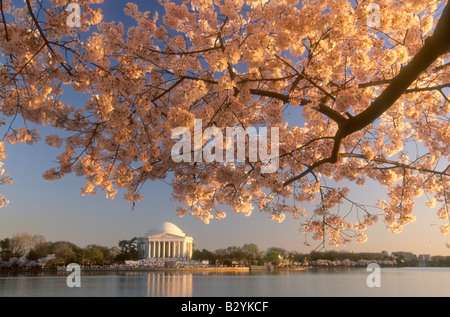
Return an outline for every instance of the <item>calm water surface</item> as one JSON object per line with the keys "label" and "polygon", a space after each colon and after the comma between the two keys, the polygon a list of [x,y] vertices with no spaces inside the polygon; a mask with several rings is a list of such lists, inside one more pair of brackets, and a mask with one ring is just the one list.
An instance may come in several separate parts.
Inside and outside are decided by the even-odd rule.
{"label": "calm water surface", "polygon": [[81,276],[81,288],[68,288],[66,281],[69,273],[64,272],[54,273],[0,273],[0,297],[66,296],[71,297],[83,296],[102,297],[290,297],[351,296],[360,297],[389,296],[427,296],[450,297],[450,268],[382,268],[380,277],[381,287],[368,287],[366,281],[371,272],[367,272],[365,268],[354,268],[343,269],[272,272],[238,273],[195,272],[118,272],[113,273],[83,272]]}

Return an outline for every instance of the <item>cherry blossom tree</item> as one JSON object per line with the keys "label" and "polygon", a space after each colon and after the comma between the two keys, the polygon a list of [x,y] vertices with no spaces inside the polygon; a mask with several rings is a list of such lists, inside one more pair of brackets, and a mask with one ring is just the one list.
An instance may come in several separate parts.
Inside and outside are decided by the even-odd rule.
{"label": "cherry blossom tree", "polygon": [[[449,60],[450,40],[450,9],[447,1],[431,0],[400,1],[378,0],[379,24],[368,23],[374,14],[372,1],[310,0],[225,0],[159,1],[166,11],[163,17],[156,12],[143,12],[133,3],[124,4],[124,12],[136,22],[125,30],[123,23],[103,21],[100,0],[74,0],[80,13],[76,26],[66,0],[25,0],[22,6],[13,5],[11,0],[0,0],[0,40],[1,56],[0,90],[4,140],[0,145],[0,160],[5,158],[4,142],[33,144],[41,139],[39,126],[50,126],[62,132],[44,137],[47,144],[62,149],[56,166],[43,174],[46,180],[56,180],[73,173],[86,179],[82,195],[104,191],[108,198],[114,198],[120,189],[125,189],[124,197],[133,204],[142,199],[141,187],[147,181],[170,179],[174,198],[180,202],[179,215],[191,214],[206,222],[226,215],[223,205],[249,216],[253,210],[266,211],[273,220],[282,221],[288,213],[301,222],[303,232],[310,232],[315,240],[341,246],[354,239],[360,242],[366,241],[365,229],[382,218],[389,230],[396,233],[414,220],[415,198],[426,195],[429,207],[436,207],[443,235],[449,232],[450,176]],[[194,119],[202,119],[203,129],[215,127],[224,131],[228,127],[277,127],[279,131],[279,167],[276,173],[261,173],[264,161],[222,162],[174,162],[170,153],[177,140],[170,135],[178,126],[193,130]],[[369,180],[383,185],[389,198],[377,202],[378,208],[375,212],[349,197],[350,184],[362,185]],[[63,101],[64,90],[72,90],[88,99],[85,103],[73,105]],[[344,203],[350,208],[344,213],[340,208]],[[305,206],[310,203],[316,206],[307,212]],[[297,119],[295,124],[288,124],[288,117]],[[204,139],[203,146],[209,146],[209,139]]]}

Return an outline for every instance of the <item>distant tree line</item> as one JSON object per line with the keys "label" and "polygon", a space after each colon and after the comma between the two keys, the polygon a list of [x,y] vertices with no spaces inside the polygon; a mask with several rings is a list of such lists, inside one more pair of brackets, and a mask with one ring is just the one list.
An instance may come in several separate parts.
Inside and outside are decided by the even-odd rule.
{"label": "distant tree line", "polygon": [[[70,263],[77,263],[84,266],[96,266],[138,259],[137,238],[133,238],[129,240],[120,240],[116,246],[108,247],[95,244],[91,244],[81,248],[72,242],[64,241],[49,242],[42,235],[31,235],[27,233],[22,233],[0,240],[0,261],[7,262],[12,258],[25,258],[30,261],[36,261],[50,255],[54,255],[51,261],[45,266],[49,267],[64,266]],[[288,251],[279,247],[271,247],[264,251],[259,249],[255,243],[247,243],[240,247],[232,246],[222,249],[211,251],[205,249],[199,250],[194,247],[192,260],[201,261],[206,260],[213,265],[218,264],[227,266],[238,265],[264,265],[269,263],[276,265],[297,262],[305,262],[321,260],[337,261],[347,259],[351,261],[366,260],[385,260],[387,256],[381,253],[330,251],[303,253]],[[450,256],[433,256],[429,266],[450,266]],[[414,265],[418,263],[403,261],[403,265]]]}
{"label": "distant tree line", "polygon": [[[219,249],[213,252],[205,249],[199,250],[194,248],[192,256],[192,260],[200,261],[205,260],[209,261],[210,264],[222,264],[230,266],[234,263],[238,263],[240,265],[259,265],[264,263],[266,259],[266,254],[258,249],[260,248],[255,244],[251,243],[249,244],[245,244],[241,247],[234,246],[230,246],[225,249]],[[283,253],[286,251],[282,250],[281,252]]]}
{"label": "distant tree line", "polygon": [[433,256],[432,259],[432,264],[429,266],[433,266],[433,265],[437,266],[441,266],[450,267],[450,256]]}
{"label": "distant tree line", "polygon": [[351,261],[357,261],[362,259],[367,260],[385,260],[387,257],[380,252],[371,253],[373,252],[358,252],[356,253],[352,252],[348,252],[338,251],[330,250],[332,251],[316,252],[312,252],[306,255],[309,261],[324,260],[328,260],[332,261],[343,260],[347,259]]}
{"label": "distant tree line", "polygon": [[71,242],[65,241],[50,242],[40,235],[31,235],[27,233],[15,234],[13,237],[0,240],[0,261],[6,262],[13,258],[20,258],[24,257],[30,261],[36,261],[51,255],[55,256],[47,266],[64,266],[70,263],[77,263],[84,266],[103,265],[126,260],[136,260],[138,257],[136,238],[129,240],[120,240],[117,246],[109,247],[93,244],[88,245],[85,247],[80,247]]}
{"label": "distant tree line", "polygon": [[[269,263],[275,265],[292,263],[293,262],[308,262],[320,260],[338,261],[347,260],[356,262],[360,260],[370,260],[381,261],[391,258],[380,252],[350,252],[330,250],[331,251],[315,251],[308,253],[303,253],[288,251],[282,248],[276,247],[269,248],[265,251],[260,251],[258,247],[254,244],[246,244],[241,247],[232,246],[225,249],[219,249],[215,251],[211,251],[204,249],[200,251],[194,249],[193,256],[193,260],[208,260],[210,264],[216,264],[231,265],[235,264],[242,265],[261,265]],[[450,266],[450,256],[433,256],[426,266]],[[419,263],[418,259],[411,261],[404,260],[402,257],[398,257],[402,261],[397,265],[410,266],[415,266]]]}
{"label": "distant tree line", "polygon": [[353,261],[357,261],[362,259],[369,260],[382,260],[386,257],[381,253],[375,253],[363,252],[359,253],[335,251],[331,251],[303,253],[288,251],[279,247],[272,247],[264,251],[259,250],[258,245],[253,244],[245,244],[241,247],[231,246],[224,249],[219,249],[213,252],[205,249],[201,250],[194,250],[193,255],[193,260],[208,260],[210,264],[221,264],[230,265],[234,263],[241,265],[262,265],[267,263],[271,263],[277,265],[281,262],[298,262],[322,260],[327,260],[334,261],[347,259]]}

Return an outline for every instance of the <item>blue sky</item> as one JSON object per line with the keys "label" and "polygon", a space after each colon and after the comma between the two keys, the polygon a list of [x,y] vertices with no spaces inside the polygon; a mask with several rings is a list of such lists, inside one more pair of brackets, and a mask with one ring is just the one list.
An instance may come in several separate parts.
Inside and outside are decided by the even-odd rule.
{"label": "blue sky", "polygon": [[[49,241],[67,240],[81,246],[92,244],[114,246],[120,240],[142,235],[160,222],[168,221],[178,225],[188,236],[193,236],[196,248],[214,250],[232,245],[241,246],[245,243],[256,243],[262,250],[275,246],[298,252],[310,252],[315,244],[308,248],[303,244],[304,236],[299,231],[299,222],[288,216],[282,224],[269,219],[267,214],[255,211],[250,217],[230,212],[225,219],[212,221],[207,225],[191,216],[177,217],[176,212],[177,202],[171,201],[171,187],[161,181],[149,182],[145,184],[143,191],[145,198],[131,211],[131,205],[118,196],[115,200],[106,199],[101,192],[95,196],[80,196],[80,189],[84,184],[84,179],[70,175],[60,180],[52,182],[45,181],[42,177],[42,173],[53,165],[54,158],[58,155],[58,151],[43,144],[32,145],[18,144],[6,147],[9,155],[4,162],[8,173],[14,178],[14,184],[2,187],[2,192],[10,201],[9,206],[0,210],[0,239],[10,237],[16,233],[24,232],[43,235]],[[444,245],[446,240],[435,225],[436,216],[433,210],[429,210],[420,203],[416,209],[417,221],[405,227],[401,234],[395,235],[386,231],[382,222],[367,231],[370,240],[364,244],[351,243],[348,247],[337,249],[359,252],[366,251],[375,252],[386,250],[390,252],[402,250],[415,252],[448,255],[448,250]],[[370,185],[353,189],[352,196],[362,198],[368,202],[381,196],[383,192]]]}
{"label": "blue sky", "polygon": [[[0,187],[1,192],[10,202],[9,206],[0,210],[0,239],[24,232],[43,235],[48,241],[66,240],[81,246],[92,244],[114,246],[120,240],[142,235],[160,222],[169,221],[177,225],[188,235],[194,237],[195,248],[213,250],[233,245],[240,246],[246,243],[255,243],[263,250],[273,246],[300,252],[309,252],[317,245],[310,238],[311,247],[304,246],[304,236],[299,231],[299,223],[288,215],[282,224],[269,219],[268,215],[256,211],[249,217],[229,212],[224,220],[213,220],[208,226],[189,214],[183,218],[176,217],[177,202],[171,201],[171,187],[162,181],[147,182],[142,191],[146,198],[133,208],[118,195],[115,200],[106,199],[101,192],[94,196],[81,196],[81,188],[84,184],[84,179],[71,175],[54,182],[45,181],[42,177],[44,171],[57,165],[53,162],[62,151],[49,147],[42,142],[32,146],[23,144],[7,145],[6,149],[8,156],[4,161],[6,172],[12,176],[14,184]],[[382,221],[367,231],[369,238],[368,242],[361,245],[354,242],[347,246],[337,250],[378,252],[384,250],[391,252],[399,250],[444,255],[450,255],[450,250],[443,245],[449,240],[441,236],[435,211],[427,209],[421,199],[416,208],[417,221],[406,227],[401,235],[394,235],[386,231]],[[370,185],[353,188],[350,196],[373,204],[386,195],[378,187]],[[126,2],[106,0],[102,7],[105,21],[130,21],[122,12]],[[141,10],[161,10],[156,0],[135,1]],[[46,130],[41,130],[43,138],[46,134]]]}

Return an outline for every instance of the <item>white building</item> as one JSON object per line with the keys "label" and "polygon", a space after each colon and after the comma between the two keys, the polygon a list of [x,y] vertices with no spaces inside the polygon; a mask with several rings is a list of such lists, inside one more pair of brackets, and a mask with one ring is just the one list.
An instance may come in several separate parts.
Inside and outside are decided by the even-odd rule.
{"label": "white building", "polygon": [[182,230],[172,223],[168,222],[163,222],[152,229],[144,236],[137,239],[138,252],[141,259],[156,260],[166,260],[189,259],[192,257],[193,245],[193,237],[187,237]]}
{"label": "white building", "polygon": [[419,257],[419,261],[431,261],[432,259],[431,255],[429,254],[420,254]]}

